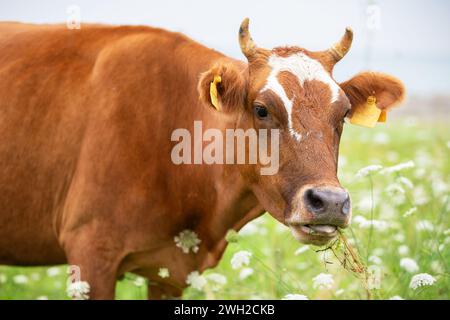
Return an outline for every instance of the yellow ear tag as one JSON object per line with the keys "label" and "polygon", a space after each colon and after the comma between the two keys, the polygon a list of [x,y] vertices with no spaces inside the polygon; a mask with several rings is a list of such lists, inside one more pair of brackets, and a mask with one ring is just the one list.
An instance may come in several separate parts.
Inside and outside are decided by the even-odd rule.
{"label": "yellow ear tag", "polygon": [[217,83],[221,83],[221,76],[217,75],[213,77],[215,78],[214,79],[213,82],[210,83],[210,96],[212,105],[219,111],[220,111],[219,103],[218,100]]}
{"label": "yellow ear tag", "polygon": [[382,111],[378,120],[378,122],[382,122],[382,123],[386,122],[387,118],[387,112],[386,110],[382,110]]}
{"label": "yellow ear tag", "polygon": [[350,123],[353,124],[371,128],[373,128],[376,124],[379,119],[382,118],[382,110],[376,107],[376,98],[373,96],[369,96],[365,104],[360,105],[356,106],[350,119]]}

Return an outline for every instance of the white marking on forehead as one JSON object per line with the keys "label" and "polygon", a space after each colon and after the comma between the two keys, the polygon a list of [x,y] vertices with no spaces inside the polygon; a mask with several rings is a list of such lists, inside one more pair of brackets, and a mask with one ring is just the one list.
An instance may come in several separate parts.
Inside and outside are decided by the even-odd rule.
{"label": "white marking on forehead", "polygon": [[335,82],[318,61],[313,59],[302,53],[297,53],[287,57],[283,57],[276,55],[271,55],[268,60],[268,64],[272,69],[267,79],[266,85],[262,88],[261,92],[265,91],[270,89],[279,96],[283,103],[288,114],[289,130],[297,140],[301,140],[301,133],[295,132],[292,126],[292,111],[294,98],[290,100],[281,84],[279,82],[277,77],[280,72],[284,71],[288,71],[298,78],[300,85],[303,86],[305,81],[312,81],[314,80],[322,82],[329,86],[331,93],[331,103],[337,101],[340,89],[336,82]]}

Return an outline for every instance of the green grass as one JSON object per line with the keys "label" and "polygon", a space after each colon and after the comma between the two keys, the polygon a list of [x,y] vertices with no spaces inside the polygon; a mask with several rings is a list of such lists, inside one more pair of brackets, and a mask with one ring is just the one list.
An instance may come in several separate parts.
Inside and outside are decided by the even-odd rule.
{"label": "green grass", "polygon": [[[443,123],[420,123],[412,121],[392,122],[369,129],[347,125],[342,139],[339,175],[342,184],[350,191],[352,197],[354,223],[345,233],[365,264],[375,270],[380,287],[371,290],[372,298],[384,300],[398,295],[405,299],[450,299],[450,283],[449,272],[450,252],[448,248],[450,243],[449,215],[450,207],[450,129]],[[320,248],[310,247],[296,255],[296,250],[303,247],[291,237],[289,230],[267,214],[253,222],[240,233],[237,242],[230,243],[219,265],[203,274],[219,273],[227,277],[227,283],[219,288],[211,287],[211,280],[202,291],[192,288],[186,289],[184,297],[191,299],[278,299],[292,293],[305,295],[310,299],[367,299],[367,293],[362,282],[341,266],[330,251],[315,252]],[[42,296],[52,299],[65,299],[65,266],[50,270],[60,270],[58,275],[47,274],[48,268],[32,268],[0,267],[0,299],[35,299]],[[117,295],[119,299],[146,299],[146,287],[144,283],[131,274],[118,282]],[[378,172],[366,177],[359,178],[355,175],[360,168],[375,164],[387,167],[411,160],[415,163],[415,167],[394,173],[384,174]],[[241,250],[247,250],[253,253],[248,268],[253,268],[253,274],[245,279],[239,278],[240,270],[232,269],[230,261],[234,253]],[[409,287],[412,276],[418,273],[429,273],[437,280],[434,284],[414,290]],[[332,274],[334,282],[331,288],[325,289],[314,288],[313,278],[322,272]],[[405,257],[413,259],[418,265],[418,271],[409,272],[400,267],[400,260]],[[27,283],[17,283],[17,275],[26,275]],[[378,228],[363,226],[372,220],[378,221]],[[403,215],[414,206],[417,210],[408,217]],[[418,224],[427,227],[424,231],[417,228]]]}

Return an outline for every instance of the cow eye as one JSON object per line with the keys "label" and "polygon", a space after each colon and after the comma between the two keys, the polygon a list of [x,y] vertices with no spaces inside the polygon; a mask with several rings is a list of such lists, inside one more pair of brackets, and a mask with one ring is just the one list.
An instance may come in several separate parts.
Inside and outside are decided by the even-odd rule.
{"label": "cow eye", "polygon": [[255,104],[254,107],[254,111],[258,118],[262,119],[267,118],[268,115],[268,111],[266,107],[262,105],[259,104]]}

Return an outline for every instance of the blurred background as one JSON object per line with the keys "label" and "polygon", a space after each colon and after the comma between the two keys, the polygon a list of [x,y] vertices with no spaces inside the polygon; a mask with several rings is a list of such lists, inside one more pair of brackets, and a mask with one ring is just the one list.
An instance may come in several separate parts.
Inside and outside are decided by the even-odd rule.
{"label": "blurred background", "polygon": [[448,117],[450,108],[450,2],[446,0],[423,1],[419,0],[349,0],[341,1],[323,0],[317,1],[295,0],[267,0],[249,1],[229,0],[225,2],[216,2],[208,0],[185,1],[181,0],[156,1],[140,0],[76,0],[48,0],[36,1],[18,0],[12,1],[0,0],[0,20],[36,23],[64,23],[75,17],[83,23],[93,22],[111,24],[139,24],[156,26],[182,32],[202,43],[233,57],[242,59],[237,40],[237,28],[245,16],[251,17],[251,32],[258,45],[268,48],[280,45],[298,45],[311,50],[319,50],[329,47],[342,35],[346,26],[353,27],[355,37],[351,51],[335,70],[335,79],[342,82],[361,70],[388,71],[403,80],[408,90],[407,108],[401,108],[392,114],[404,113],[418,115],[422,117]]}
{"label": "blurred background", "polygon": [[[192,299],[279,299],[450,299],[450,142],[450,0],[358,0],[330,1],[281,0],[223,1],[200,0],[194,1],[170,0],[161,1],[137,0],[44,0],[38,1],[0,0],[0,21],[17,21],[33,23],[66,23],[73,27],[87,23],[151,25],[181,32],[206,45],[238,59],[243,59],[237,40],[238,27],[245,16],[251,17],[251,34],[259,46],[269,48],[281,45],[297,45],[312,50],[321,50],[329,47],[341,37],[347,25],[353,28],[355,36],[350,53],[336,66],[334,76],[339,83],[367,69],[393,74],[404,81],[407,91],[406,103],[390,113],[388,122],[370,129],[346,125],[340,147],[338,179],[350,192],[353,205],[353,223],[344,233],[367,269],[375,272],[364,276],[352,274],[330,251],[300,244],[291,237],[288,229],[267,214],[246,225],[228,247],[219,265],[203,274],[205,287],[186,289],[184,297]],[[67,276],[65,266],[27,268],[0,266],[0,299],[68,299],[65,291]],[[146,280],[128,273],[118,284],[116,292],[119,299],[145,299],[147,291]],[[252,257],[242,267],[235,267],[235,255],[248,251]]]}

